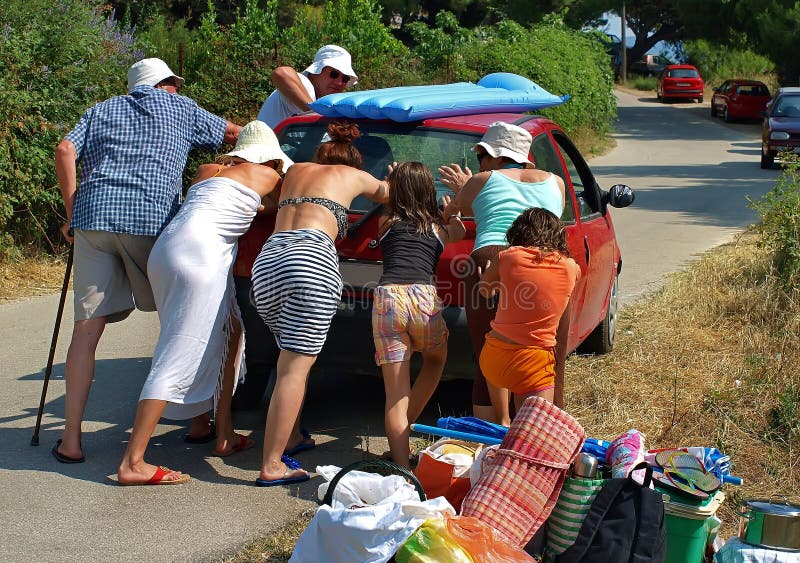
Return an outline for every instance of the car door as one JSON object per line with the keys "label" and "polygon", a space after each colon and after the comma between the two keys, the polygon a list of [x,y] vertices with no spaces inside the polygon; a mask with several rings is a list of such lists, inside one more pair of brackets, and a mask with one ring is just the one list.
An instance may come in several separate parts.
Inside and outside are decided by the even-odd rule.
{"label": "car door", "polygon": [[574,258],[578,256],[584,276],[582,289],[583,293],[577,295],[578,313],[573,320],[575,334],[580,341],[584,340],[600,322],[604,316],[613,282],[617,274],[619,255],[612,228],[601,204],[601,191],[590,169],[578,150],[563,131],[553,128],[551,132],[569,177],[569,181],[575,196],[577,213],[576,224],[581,228],[575,229],[575,236],[581,238],[569,246]]}

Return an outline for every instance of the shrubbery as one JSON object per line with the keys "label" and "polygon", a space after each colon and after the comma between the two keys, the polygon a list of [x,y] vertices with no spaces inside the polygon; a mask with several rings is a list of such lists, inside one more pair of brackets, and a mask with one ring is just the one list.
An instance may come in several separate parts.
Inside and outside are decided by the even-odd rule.
{"label": "shrubbery", "polygon": [[783,154],[784,170],[775,187],[759,200],[750,202],[751,207],[759,213],[762,221],[757,227],[761,235],[761,244],[774,258],[774,264],[786,291],[795,293],[800,286],[800,162],[796,156],[791,154]]}
{"label": "shrubbery", "polygon": [[66,0],[4,0],[0,6],[0,115],[4,116],[0,124],[0,244],[0,258],[29,245],[39,248],[44,244],[51,250],[59,243],[58,228],[63,207],[55,179],[53,156],[55,147],[86,109],[96,102],[124,91],[127,67],[143,55],[133,38],[133,32],[114,20],[113,15],[80,1]]}
{"label": "shrubbery", "polygon": [[[277,23],[278,0],[249,0],[230,26],[221,26],[210,1],[197,29],[188,30],[183,20],[169,26],[160,15],[153,15],[136,35],[91,0],[5,0],[0,8],[0,108],[6,119],[0,128],[0,237],[0,256],[29,244],[31,248],[51,250],[60,243],[57,231],[64,213],[53,166],[53,149],[88,107],[99,101],[126,91],[125,76],[130,63],[143,56],[159,56],[187,79],[183,92],[208,110],[242,124],[253,119],[272,88],[270,73],[278,64],[304,69],[320,46],[329,43],[341,44],[352,53],[359,76],[358,89],[478,79],[486,74],[501,71],[517,73],[529,77],[554,94],[570,94],[573,98],[561,107],[542,111],[569,131],[586,128],[604,132],[615,112],[611,71],[603,45],[590,35],[566,28],[556,16],[531,29],[509,21],[473,30],[460,27],[454,15],[440,11],[433,29],[419,23],[408,26],[416,43],[412,51],[397,39],[381,21],[381,8],[375,0],[333,0],[320,6],[300,5],[289,25]],[[193,154],[186,172],[189,177],[196,163],[211,158],[209,154]]]}
{"label": "shrubbery", "polygon": [[697,67],[708,86],[719,86],[726,80],[735,78],[759,80],[764,82],[773,90],[779,85],[773,62],[749,49],[718,45],[705,40],[694,40],[686,42],[683,46],[684,53],[691,63]]}

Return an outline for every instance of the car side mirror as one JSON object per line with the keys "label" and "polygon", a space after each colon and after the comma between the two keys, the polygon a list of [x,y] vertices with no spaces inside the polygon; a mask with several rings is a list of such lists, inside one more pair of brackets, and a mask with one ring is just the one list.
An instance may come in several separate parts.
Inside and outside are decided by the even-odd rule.
{"label": "car side mirror", "polygon": [[614,184],[609,191],[602,192],[601,201],[604,207],[608,205],[617,208],[623,208],[632,204],[635,199],[635,194],[632,188],[624,184]]}
{"label": "car side mirror", "polygon": [[720,87],[714,87],[712,90],[715,92],[719,92],[720,91]]}

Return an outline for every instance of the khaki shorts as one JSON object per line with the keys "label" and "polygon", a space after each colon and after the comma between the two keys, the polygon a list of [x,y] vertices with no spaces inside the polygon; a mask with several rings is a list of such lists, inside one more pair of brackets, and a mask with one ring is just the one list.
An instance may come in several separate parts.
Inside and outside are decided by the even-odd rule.
{"label": "khaki shorts", "polygon": [[74,274],[73,278],[74,300],[74,320],[78,321],[101,317],[106,317],[107,322],[112,323],[125,319],[135,307],[143,311],[155,311],[156,307],[151,287],[146,274],[149,254],[156,240],[155,236],[144,236],[95,231],[75,230],[74,243]]}

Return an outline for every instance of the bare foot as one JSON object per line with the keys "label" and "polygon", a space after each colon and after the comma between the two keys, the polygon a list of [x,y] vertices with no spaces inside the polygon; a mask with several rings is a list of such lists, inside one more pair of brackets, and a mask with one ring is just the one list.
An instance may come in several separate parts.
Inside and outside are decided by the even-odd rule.
{"label": "bare foot", "polygon": [[121,464],[117,472],[118,482],[122,485],[166,484],[186,482],[188,475],[184,476],[180,471],[175,471],[142,462],[130,467]]}
{"label": "bare foot", "polygon": [[191,441],[193,440],[197,441],[213,437],[215,433],[215,429],[209,414],[207,413],[192,418],[189,431],[186,437]]}
{"label": "bare foot", "polygon": [[256,442],[246,436],[231,432],[230,436],[220,439],[218,436],[216,443],[216,447],[213,451],[212,454],[219,457],[226,457],[235,453],[247,450],[255,446]]}
{"label": "bare foot", "polygon": [[281,461],[273,461],[262,467],[259,475],[259,479],[266,482],[278,480],[292,480],[309,477],[309,473],[300,467],[295,463],[295,468],[290,467],[289,465]]}
{"label": "bare foot", "polygon": [[70,439],[66,432],[62,434],[62,438],[58,442],[57,449],[58,453],[67,458],[78,459],[83,458],[83,455],[80,436],[74,439]]}

